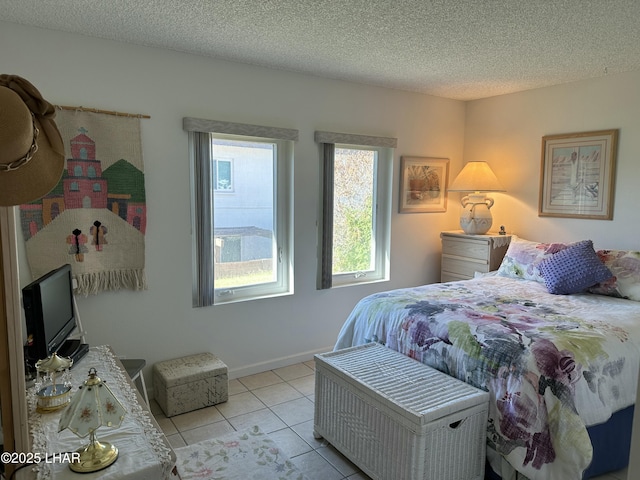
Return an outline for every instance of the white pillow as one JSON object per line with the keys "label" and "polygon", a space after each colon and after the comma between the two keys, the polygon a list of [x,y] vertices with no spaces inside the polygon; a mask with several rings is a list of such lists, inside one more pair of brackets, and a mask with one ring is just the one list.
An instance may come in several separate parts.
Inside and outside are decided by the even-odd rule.
{"label": "white pillow", "polygon": [[538,266],[541,261],[566,248],[569,245],[561,243],[542,243],[525,240],[513,235],[504,258],[497,272],[499,276],[532,280],[542,283],[546,283],[539,270]]}

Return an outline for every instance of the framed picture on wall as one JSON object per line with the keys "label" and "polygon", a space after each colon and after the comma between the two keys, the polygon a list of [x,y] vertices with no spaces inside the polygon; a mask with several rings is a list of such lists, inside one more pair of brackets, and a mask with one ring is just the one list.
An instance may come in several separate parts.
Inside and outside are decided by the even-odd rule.
{"label": "framed picture on wall", "polygon": [[449,159],[443,158],[401,156],[400,197],[399,213],[445,212],[447,207],[447,198],[446,191],[448,176]]}
{"label": "framed picture on wall", "polygon": [[612,220],[613,214],[614,188],[618,130],[602,130],[589,132],[543,136],[542,141],[541,176],[539,200],[539,216],[561,217]]}

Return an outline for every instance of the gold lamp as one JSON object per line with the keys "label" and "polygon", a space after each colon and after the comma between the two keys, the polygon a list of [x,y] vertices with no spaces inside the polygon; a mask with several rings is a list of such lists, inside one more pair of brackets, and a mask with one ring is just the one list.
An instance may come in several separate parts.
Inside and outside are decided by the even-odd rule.
{"label": "gold lamp", "polygon": [[447,190],[453,192],[472,192],[462,198],[461,203],[464,209],[460,219],[460,225],[465,233],[479,235],[488,232],[492,224],[492,216],[490,210],[494,203],[494,199],[486,197],[485,192],[504,192],[505,190],[500,183],[488,164],[483,161],[472,161],[467,163]]}
{"label": "gold lamp", "polygon": [[70,469],[76,472],[87,473],[104,469],[116,461],[118,457],[118,449],[113,445],[107,442],[99,442],[96,437],[95,432],[101,426],[116,428],[120,426],[126,412],[123,406],[115,397],[107,385],[97,375],[96,368],[90,368],[89,377],[79,389],[73,397],[70,404],[61,417],[59,425],[59,432],[68,429],[83,439],[89,434],[89,443],[77,450],[79,458],[69,464]]}

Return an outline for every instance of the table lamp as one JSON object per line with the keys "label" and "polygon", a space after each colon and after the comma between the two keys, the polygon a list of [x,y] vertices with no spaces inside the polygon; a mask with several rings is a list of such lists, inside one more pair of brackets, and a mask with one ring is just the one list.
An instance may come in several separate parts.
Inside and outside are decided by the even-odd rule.
{"label": "table lamp", "polygon": [[89,377],[74,395],[67,409],[62,415],[59,425],[59,432],[68,429],[80,437],[90,436],[89,443],[77,450],[79,454],[79,459],[69,464],[70,469],[76,472],[87,473],[104,469],[116,461],[118,457],[118,449],[113,445],[107,442],[99,442],[96,437],[95,432],[99,427],[105,426],[115,428],[120,426],[124,418],[125,410],[121,403],[117,400],[110,389],[98,376],[95,368],[90,368]]}
{"label": "table lamp", "polygon": [[489,231],[492,224],[492,216],[490,210],[494,203],[494,199],[486,197],[485,192],[501,192],[505,191],[495,175],[487,163],[483,161],[472,161],[467,163],[448,188],[449,192],[472,192],[462,198],[461,203],[464,209],[460,219],[461,228],[467,234],[481,235]]}

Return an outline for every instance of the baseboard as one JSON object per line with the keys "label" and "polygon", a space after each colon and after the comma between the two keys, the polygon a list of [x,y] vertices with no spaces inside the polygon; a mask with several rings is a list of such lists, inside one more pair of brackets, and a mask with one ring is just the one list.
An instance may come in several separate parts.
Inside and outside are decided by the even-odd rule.
{"label": "baseboard", "polygon": [[288,366],[295,364],[312,360],[315,354],[324,353],[333,350],[333,346],[300,353],[294,355],[273,359],[263,362],[230,369],[228,371],[229,378],[232,379],[238,378]]}

